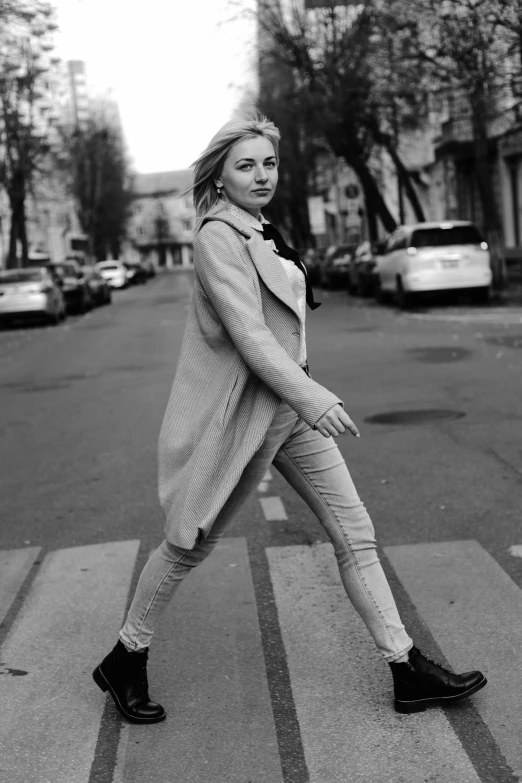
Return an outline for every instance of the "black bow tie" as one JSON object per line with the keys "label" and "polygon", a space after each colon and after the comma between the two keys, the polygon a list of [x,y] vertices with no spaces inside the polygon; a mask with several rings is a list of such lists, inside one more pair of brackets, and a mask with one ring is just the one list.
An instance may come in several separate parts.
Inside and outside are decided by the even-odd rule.
{"label": "black bow tie", "polygon": [[306,301],[311,310],[318,308],[321,303],[315,302],[311,285],[310,285],[305,267],[301,260],[298,252],[286,244],[283,238],[276,228],[270,223],[262,223],[264,240],[273,240],[278,253],[282,258],[293,261],[296,266],[302,271],[305,277],[306,285]]}

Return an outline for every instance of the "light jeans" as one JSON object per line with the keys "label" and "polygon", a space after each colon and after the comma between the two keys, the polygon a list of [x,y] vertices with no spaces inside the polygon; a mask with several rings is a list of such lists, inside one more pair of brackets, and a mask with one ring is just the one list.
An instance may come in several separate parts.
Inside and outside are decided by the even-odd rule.
{"label": "light jeans", "polygon": [[327,438],[311,428],[285,403],[281,402],[263,443],[243,472],[242,477],[217,517],[208,536],[190,550],[179,548],[165,540],[151,556],[140,576],[135,595],[119,637],[128,649],[137,650],[147,647],[160,617],[183,578],[209,554],[225,531],[232,518],[261,481],[270,465],[274,465],[314,512],[330,538],[333,545],[342,581],[349,599],[367,626],[379,650],[388,662],[396,661],[413,646],[401,621],[388,583],[378,558],[372,522],[357,493],[344,460],[333,437]]}

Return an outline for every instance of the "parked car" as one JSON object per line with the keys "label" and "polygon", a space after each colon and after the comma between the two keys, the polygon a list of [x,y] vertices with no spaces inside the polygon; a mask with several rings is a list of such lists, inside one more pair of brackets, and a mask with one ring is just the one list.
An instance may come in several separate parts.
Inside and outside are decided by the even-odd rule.
{"label": "parked car", "polygon": [[149,259],[142,259],[141,263],[148,277],[151,278],[156,276],[156,269],[154,263]]}
{"label": "parked car", "polygon": [[112,300],[112,294],[111,287],[96,268],[91,266],[83,266],[82,270],[85,282],[89,289],[91,298],[93,305],[100,305],[109,304]]}
{"label": "parked car", "polygon": [[317,286],[321,284],[321,273],[322,263],[326,251],[325,247],[321,249],[310,249],[304,250],[301,254],[301,258],[306,268],[309,281],[312,286]]}
{"label": "parked car", "polygon": [[401,308],[408,307],[421,292],[446,291],[460,289],[469,289],[479,301],[488,301],[491,293],[492,273],[490,252],[487,244],[476,226],[468,221],[446,221],[438,223],[423,223],[400,227],[389,237],[384,254],[380,257],[377,267],[380,296],[394,296]]}
{"label": "parked car", "polygon": [[65,302],[66,309],[68,313],[83,313],[89,310],[92,306],[92,301],[89,289],[83,276],[82,269],[76,261],[72,260],[67,261],[52,263],[47,267],[61,288]]}
{"label": "parked car", "polygon": [[129,277],[126,268],[121,261],[113,260],[108,260],[106,261],[98,262],[95,267],[112,288],[122,289],[127,287],[129,283]]}
{"label": "parked car", "polygon": [[65,302],[61,289],[46,267],[28,267],[22,269],[4,270],[0,271],[0,321],[7,322],[23,317],[37,317],[51,324],[56,325],[65,318],[66,314]]}
{"label": "parked car", "polygon": [[355,249],[355,245],[336,245],[331,246],[327,249],[321,264],[321,268],[320,283],[323,287],[335,289],[349,289],[350,283],[349,269],[354,255]]}
{"label": "parked car", "polygon": [[376,291],[378,278],[376,269],[378,260],[386,245],[385,240],[372,243],[367,240],[358,245],[348,271],[349,281],[349,289],[352,294],[364,297],[373,296]]}
{"label": "parked car", "polygon": [[146,283],[149,276],[145,268],[140,261],[122,261],[127,271],[129,282],[131,284],[142,284]]}

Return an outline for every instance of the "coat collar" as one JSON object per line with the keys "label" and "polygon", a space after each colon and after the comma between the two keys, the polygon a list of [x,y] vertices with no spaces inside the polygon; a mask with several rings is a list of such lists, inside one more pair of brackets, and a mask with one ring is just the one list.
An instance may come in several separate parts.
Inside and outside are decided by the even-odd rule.
{"label": "coat collar", "polygon": [[293,311],[299,320],[300,316],[297,301],[292,289],[289,279],[279,258],[269,247],[263,239],[262,232],[248,226],[226,207],[211,210],[204,220],[220,220],[230,225],[246,237],[248,250],[259,275],[270,291]]}

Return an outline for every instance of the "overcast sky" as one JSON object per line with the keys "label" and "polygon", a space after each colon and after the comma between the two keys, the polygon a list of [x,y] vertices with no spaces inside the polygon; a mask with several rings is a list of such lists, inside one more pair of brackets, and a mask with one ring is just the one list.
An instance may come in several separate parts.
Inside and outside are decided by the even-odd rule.
{"label": "overcast sky", "polygon": [[60,27],[56,36],[57,54],[63,58],[86,60],[88,80],[98,89],[112,88],[119,105],[126,138],[135,170],[142,173],[187,168],[200,153],[216,130],[229,119],[240,100],[244,90],[255,82],[255,30],[252,21],[233,21],[236,12],[230,0],[93,0],[52,0]]}

